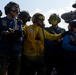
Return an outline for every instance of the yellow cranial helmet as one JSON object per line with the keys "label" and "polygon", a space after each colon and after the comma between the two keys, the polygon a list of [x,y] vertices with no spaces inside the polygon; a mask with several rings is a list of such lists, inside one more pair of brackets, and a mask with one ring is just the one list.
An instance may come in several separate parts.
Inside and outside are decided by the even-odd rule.
{"label": "yellow cranial helmet", "polygon": [[38,21],[36,20],[42,20],[43,22],[45,18],[43,14],[39,13],[35,13],[32,18],[32,22],[34,23]]}

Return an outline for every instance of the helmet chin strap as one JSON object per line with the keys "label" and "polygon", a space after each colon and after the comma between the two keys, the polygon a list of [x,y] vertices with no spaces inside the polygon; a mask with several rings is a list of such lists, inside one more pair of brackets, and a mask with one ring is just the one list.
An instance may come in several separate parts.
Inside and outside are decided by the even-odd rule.
{"label": "helmet chin strap", "polygon": [[42,25],[38,23],[37,22],[38,26],[40,26],[42,28],[46,27],[45,26],[44,22]]}
{"label": "helmet chin strap", "polygon": [[57,24],[52,24],[52,26],[57,26]]}
{"label": "helmet chin strap", "polygon": [[43,24],[42,23],[41,28],[44,28],[45,26],[45,24]]}
{"label": "helmet chin strap", "polygon": [[36,26],[41,26],[39,27],[44,28],[45,26],[44,22],[42,25],[37,21],[35,23],[38,25]]}

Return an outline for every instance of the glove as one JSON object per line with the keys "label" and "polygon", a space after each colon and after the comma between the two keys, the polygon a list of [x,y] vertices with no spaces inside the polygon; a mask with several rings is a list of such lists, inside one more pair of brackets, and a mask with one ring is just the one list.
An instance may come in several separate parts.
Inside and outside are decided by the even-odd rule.
{"label": "glove", "polygon": [[13,37],[13,33],[7,30],[8,31],[2,31],[2,36],[5,41],[11,41]]}
{"label": "glove", "polygon": [[11,28],[10,27],[8,31],[12,33],[16,32],[15,31],[15,30]]}
{"label": "glove", "polygon": [[18,38],[22,37],[22,32],[20,31],[15,30],[14,33],[14,39],[20,39]]}
{"label": "glove", "polygon": [[15,41],[21,37],[22,35],[21,31],[15,30],[11,28],[9,28],[9,31],[13,34],[12,38],[14,38],[12,40],[14,41],[15,39]]}

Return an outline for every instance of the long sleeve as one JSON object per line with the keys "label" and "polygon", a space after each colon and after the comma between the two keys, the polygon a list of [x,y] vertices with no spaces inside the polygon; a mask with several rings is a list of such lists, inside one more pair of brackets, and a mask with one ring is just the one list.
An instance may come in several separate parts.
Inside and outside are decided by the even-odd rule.
{"label": "long sleeve", "polygon": [[51,34],[45,30],[44,31],[45,39],[47,39],[51,41],[56,40],[62,37],[62,36],[61,32],[60,34]]}
{"label": "long sleeve", "polygon": [[70,45],[70,42],[71,40],[69,35],[66,35],[63,40],[62,45],[62,47],[66,50],[71,51],[75,51],[76,53],[76,46]]}

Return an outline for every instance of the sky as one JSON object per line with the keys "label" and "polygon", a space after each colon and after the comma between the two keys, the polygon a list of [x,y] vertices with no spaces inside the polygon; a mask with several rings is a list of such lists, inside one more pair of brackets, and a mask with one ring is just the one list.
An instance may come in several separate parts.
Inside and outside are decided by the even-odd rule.
{"label": "sky", "polygon": [[[4,9],[5,5],[11,1],[13,1],[19,4],[21,12],[23,10],[24,10],[28,11],[31,16],[37,12],[38,12],[42,13],[45,17],[45,21],[43,22],[45,22],[45,26],[47,27],[52,26],[48,23],[48,19],[51,14],[54,13],[58,14],[60,17],[61,18],[61,14],[65,13],[66,12],[74,11],[76,9],[72,7],[72,3],[73,5],[76,1],[76,0],[0,0],[0,10],[2,10],[3,14],[2,18],[3,16],[4,18],[5,14]],[[58,24],[59,26],[66,29],[67,31],[68,27],[67,29],[68,24],[63,21],[65,20],[61,19],[61,22]],[[28,22],[27,25],[31,24],[33,22]]]}

